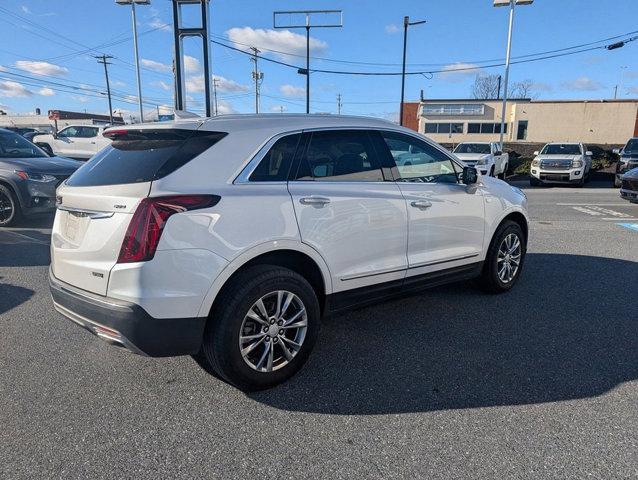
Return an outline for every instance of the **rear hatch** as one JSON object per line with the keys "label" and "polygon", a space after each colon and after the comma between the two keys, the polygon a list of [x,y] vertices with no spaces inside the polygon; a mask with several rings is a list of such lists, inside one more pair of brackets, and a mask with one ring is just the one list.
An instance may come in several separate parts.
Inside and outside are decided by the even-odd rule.
{"label": "rear hatch", "polygon": [[226,134],[216,132],[202,132],[191,129],[157,129],[129,129],[107,130],[104,135],[109,135],[114,141],[85,164],[57,189],[57,210],[52,233],[51,254],[52,270],[55,277],[62,281],[91,292],[106,296],[110,271],[117,262],[127,230],[137,206],[149,194],[153,180],[166,176],[205,151]]}

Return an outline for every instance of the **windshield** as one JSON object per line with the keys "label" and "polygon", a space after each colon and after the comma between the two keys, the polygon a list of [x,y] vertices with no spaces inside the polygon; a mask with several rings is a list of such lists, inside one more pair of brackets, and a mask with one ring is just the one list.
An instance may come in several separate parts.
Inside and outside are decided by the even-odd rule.
{"label": "windshield", "polygon": [[15,133],[8,131],[0,131],[0,158],[43,158],[48,156],[44,151],[23,137]]}
{"label": "windshield", "polygon": [[631,153],[638,153],[638,139],[633,139],[629,140],[624,149],[624,153],[626,154]]}
{"label": "windshield", "polygon": [[471,143],[463,143],[458,145],[454,151],[454,153],[481,154],[489,154],[491,153],[489,144]]}
{"label": "windshield", "polygon": [[580,145],[576,144],[547,144],[543,149],[540,154],[553,155],[581,155]]}

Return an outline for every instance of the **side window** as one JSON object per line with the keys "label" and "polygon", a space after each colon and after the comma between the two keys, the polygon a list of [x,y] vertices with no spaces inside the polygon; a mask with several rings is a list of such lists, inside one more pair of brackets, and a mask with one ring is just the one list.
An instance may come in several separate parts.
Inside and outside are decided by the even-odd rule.
{"label": "side window", "polygon": [[298,180],[375,182],[384,180],[379,161],[368,132],[361,130],[335,130],[331,131],[320,131],[312,133],[305,155],[302,159],[297,177]]}
{"label": "side window", "polygon": [[458,183],[457,173],[453,161],[439,150],[426,142],[404,134],[393,132],[382,132],[382,136],[386,143],[394,160],[398,177],[396,181],[403,181],[433,183]]}
{"label": "side window", "polygon": [[60,137],[77,137],[79,132],[78,133],[78,128],[74,127],[67,127],[59,132],[58,135]]}
{"label": "side window", "polygon": [[295,134],[280,138],[274,143],[268,152],[262,159],[250,176],[249,181],[254,182],[277,181],[287,181],[290,168],[293,161],[299,140],[301,136],[300,134]]}
{"label": "side window", "polygon": [[83,138],[92,138],[96,136],[97,136],[98,129],[94,127],[80,127],[79,132],[78,136],[79,136]]}

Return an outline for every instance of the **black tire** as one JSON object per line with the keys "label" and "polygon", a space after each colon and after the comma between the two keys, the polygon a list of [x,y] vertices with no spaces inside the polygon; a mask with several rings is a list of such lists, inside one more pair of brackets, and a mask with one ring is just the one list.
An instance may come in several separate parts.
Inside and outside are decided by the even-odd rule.
{"label": "black tire", "polygon": [[[316,295],[312,287],[305,278],[293,271],[276,265],[257,265],[238,274],[222,291],[216,302],[206,327],[201,350],[195,357],[196,361],[208,371],[213,372],[222,379],[244,391],[255,391],[273,387],[292,377],[306,362],[318,337],[320,326],[320,306]],[[293,293],[302,303],[307,316],[307,325],[301,347],[288,363],[269,372],[257,371],[245,361],[240,349],[239,339],[244,319],[253,305],[264,296],[280,290],[284,290]],[[279,359],[284,362],[281,342],[278,348],[274,337],[268,347],[278,351]],[[264,341],[264,352],[269,350]],[[261,345],[253,350],[261,350]]]}
{"label": "black tire", "polygon": [[541,182],[537,179],[534,177],[530,177],[530,186],[537,186],[541,185]]}
{"label": "black tire", "polygon": [[6,227],[14,225],[21,219],[21,212],[20,205],[15,194],[10,187],[0,184],[0,227]]}
{"label": "black tire", "polygon": [[574,186],[577,188],[583,188],[585,184],[585,176],[583,175],[579,181],[574,183]]}
{"label": "black tire", "polygon": [[498,178],[504,180],[506,179],[506,174],[509,167],[507,164],[504,167],[504,168],[503,172],[498,175]]}
{"label": "black tire", "polygon": [[492,166],[489,173],[489,176],[494,177],[495,175],[495,166]]}
{"label": "black tire", "polygon": [[[526,240],[519,224],[509,220],[505,220],[497,229],[491,241],[481,275],[477,280],[479,287],[489,293],[502,293],[508,291],[513,288],[517,281],[523,268],[526,252]],[[502,281],[498,274],[498,253],[506,237],[512,234],[516,235],[520,242],[520,259],[518,267],[512,279],[507,282]]]}
{"label": "black tire", "polygon": [[614,175],[614,186],[615,188],[619,188],[622,186],[622,182],[618,176],[616,175]]}

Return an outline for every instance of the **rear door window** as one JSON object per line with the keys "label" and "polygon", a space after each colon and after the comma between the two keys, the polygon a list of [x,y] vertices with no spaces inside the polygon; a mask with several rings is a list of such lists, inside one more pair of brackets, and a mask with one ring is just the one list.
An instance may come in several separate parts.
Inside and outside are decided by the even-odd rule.
{"label": "rear door window", "polygon": [[110,137],[113,141],[79,169],[66,181],[68,186],[98,186],[147,182],[161,178],[178,169],[222,139],[228,133],[173,129],[160,129],[156,130],[124,130]]}
{"label": "rear door window", "polygon": [[320,131],[312,133],[305,155],[301,160],[297,180],[334,181],[379,182],[384,181],[379,159],[368,132],[361,130],[334,130],[332,131]]}

